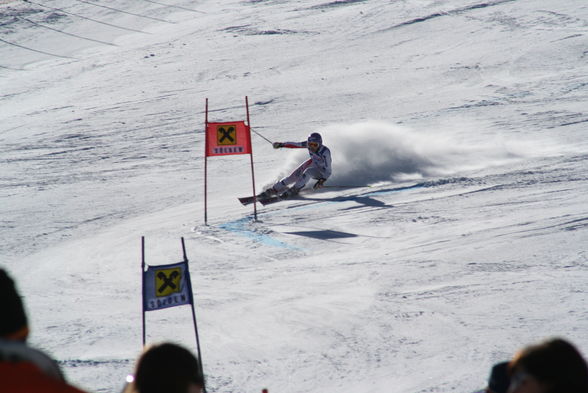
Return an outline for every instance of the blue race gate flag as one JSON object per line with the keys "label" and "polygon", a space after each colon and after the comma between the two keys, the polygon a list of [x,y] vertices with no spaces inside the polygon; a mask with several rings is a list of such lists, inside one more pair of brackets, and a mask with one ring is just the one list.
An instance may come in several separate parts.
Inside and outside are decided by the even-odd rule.
{"label": "blue race gate flag", "polygon": [[[202,359],[193,297],[192,286],[190,278],[184,238],[181,238],[183,257],[183,262],[173,264],[154,266],[148,266],[145,262],[145,239],[143,235],[141,238],[141,252],[142,258],[141,262],[142,280],[142,301],[143,305],[142,318],[142,342],[144,348],[146,343],[146,324],[145,311],[152,311],[189,304],[191,307],[197,350],[200,372],[204,375]],[[206,393],[206,389],[203,384],[203,392]]]}
{"label": "blue race gate flag", "polygon": [[143,296],[143,305],[144,311],[151,311],[188,304],[193,304],[188,266],[187,262],[183,262],[174,264],[157,266],[149,266],[144,273],[143,281],[144,285]]}

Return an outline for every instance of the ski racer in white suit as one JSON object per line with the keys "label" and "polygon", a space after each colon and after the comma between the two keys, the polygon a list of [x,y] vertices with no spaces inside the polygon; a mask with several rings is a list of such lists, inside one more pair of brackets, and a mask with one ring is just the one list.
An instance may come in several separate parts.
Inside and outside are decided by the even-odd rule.
{"label": "ski racer in white suit", "polygon": [[[311,133],[305,142],[273,142],[273,148],[307,148],[309,152],[310,158],[304,162],[298,167],[288,176],[282,179],[262,194],[269,197],[273,194],[277,194],[287,198],[298,193],[307,183],[311,178],[318,180],[313,187],[315,189],[321,188],[332,172],[331,165],[331,154],[329,148],[322,144],[322,136],[318,133]],[[289,188],[287,187],[291,184],[294,184]]]}

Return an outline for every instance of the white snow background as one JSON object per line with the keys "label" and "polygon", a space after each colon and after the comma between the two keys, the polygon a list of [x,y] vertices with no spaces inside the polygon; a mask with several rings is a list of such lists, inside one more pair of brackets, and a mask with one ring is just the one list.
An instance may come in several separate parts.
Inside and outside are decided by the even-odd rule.
{"label": "white snow background", "polygon": [[[519,348],[550,336],[564,336],[588,354],[588,154],[588,3],[584,0],[256,0],[190,1],[184,0],[0,1],[0,263],[15,277],[31,319],[31,343],[57,358],[72,383],[93,392],[118,392],[141,350],[140,239],[145,236],[148,265],[174,263],[182,259],[180,237],[185,238],[194,290],[204,366],[209,392],[258,392],[266,386],[271,393],[320,392],[469,392],[484,386],[491,364],[510,358]],[[249,97],[252,130],[273,141],[300,141],[316,130],[332,150],[335,172],[324,190],[259,209],[255,222],[252,207],[239,205],[237,197],[251,194],[249,156],[215,157],[208,159],[208,225],[204,225],[204,104],[209,99],[211,121],[245,120],[245,96]],[[195,348],[189,306],[147,313],[148,342],[171,340]],[[254,166],[258,192],[303,159],[298,150],[274,150],[266,140],[253,133]]]}

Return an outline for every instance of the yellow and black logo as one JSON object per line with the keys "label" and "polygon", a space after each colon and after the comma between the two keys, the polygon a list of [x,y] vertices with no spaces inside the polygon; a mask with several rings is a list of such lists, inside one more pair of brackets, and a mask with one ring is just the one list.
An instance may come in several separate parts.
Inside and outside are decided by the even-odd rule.
{"label": "yellow and black logo", "polygon": [[237,144],[236,131],[236,125],[221,125],[217,127],[217,145],[233,145]]}
{"label": "yellow and black logo", "polygon": [[157,270],[155,273],[155,280],[156,296],[161,297],[170,295],[181,291],[180,285],[181,281],[181,276],[182,272],[180,267],[176,268]]}

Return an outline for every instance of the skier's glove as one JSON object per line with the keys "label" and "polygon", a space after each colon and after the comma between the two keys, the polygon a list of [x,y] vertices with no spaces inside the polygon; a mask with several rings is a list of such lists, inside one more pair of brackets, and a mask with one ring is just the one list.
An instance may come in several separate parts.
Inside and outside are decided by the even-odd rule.
{"label": "skier's glove", "polygon": [[322,178],[318,180],[313,187],[314,191],[315,190],[322,188],[327,179],[324,178]]}
{"label": "skier's glove", "polygon": [[282,148],[284,145],[284,143],[278,142],[274,142],[273,144],[273,148],[275,149]]}

